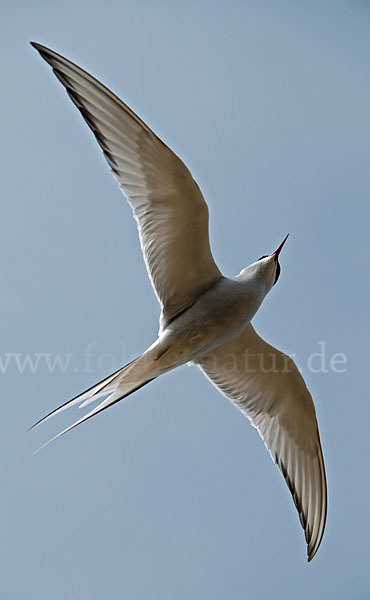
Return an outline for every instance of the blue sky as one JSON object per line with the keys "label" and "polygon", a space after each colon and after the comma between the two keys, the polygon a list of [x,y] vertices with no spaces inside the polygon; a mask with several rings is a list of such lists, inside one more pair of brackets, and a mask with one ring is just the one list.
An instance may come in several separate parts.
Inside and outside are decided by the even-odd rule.
{"label": "blue sky", "polygon": [[[295,599],[362,599],[369,594],[368,553],[370,488],[368,470],[368,369],[370,85],[370,5],[362,1],[147,2],[35,2],[4,2],[1,21],[2,124],[1,315],[0,384],[3,414],[1,439],[1,597],[12,599],[98,599],[105,597],[212,600],[256,598]],[[270,342],[297,357],[316,404],[329,485],[328,523],[322,546],[312,563],[307,565],[304,538],[288,490],[257,434],[244,417],[210,385],[196,368],[183,367],[165,376],[36,455],[32,451],[76,417],[73,410],[33,434],[21,437],[25,428],[58,405],[142,352],[157,336],[159,308],[144,267],[134,221],[93,137],[45,63],[28,44],[31,39],[45,44],[80,64],[120,95],[188,165],[209,203],[211,242],[215,258],[225,275],[232,275],[257,258],[272,251],[288,231],[291,235],[281,256],[282,274],[254,321],[257,331]],[[338,352],[346,356],[337,373],[329,363]]]}

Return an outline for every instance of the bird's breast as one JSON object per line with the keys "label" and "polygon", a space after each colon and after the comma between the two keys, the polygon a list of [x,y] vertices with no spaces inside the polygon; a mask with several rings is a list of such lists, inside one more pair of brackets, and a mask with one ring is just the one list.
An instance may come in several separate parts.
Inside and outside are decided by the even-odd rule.
{"label": "bird's breast", "polygon": [[263,297],[256,288],[234,280],[224,278],[212,288],[198,298],[189,308],[170,323],[163,333],[170,346],[174,361],[183,363],[191,361],[230,339],[240,331],[253,317],[262,301]]}

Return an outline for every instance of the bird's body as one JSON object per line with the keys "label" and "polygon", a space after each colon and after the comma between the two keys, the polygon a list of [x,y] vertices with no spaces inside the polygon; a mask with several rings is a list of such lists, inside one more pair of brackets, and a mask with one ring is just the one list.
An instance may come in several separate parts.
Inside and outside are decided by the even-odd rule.
{"label": "bird's body", "polygon": [[198,357],[234,337],[253,317],[257,311],[265,295],[264,285],[259,284],[252,278],[245,279],[241,276],[234,278],[220,278],[210,289],[199,296],[193,304],[168,324],[160,335],[158,342],[160,346],[169,345],[168,356],[173,356],[174,365],[193,361]]}
{"label": "bird's body", "polygon": [[327,500],[325,472],[314,407],[311,396],[294,362],[283,353],[270,346],[256,334],[251,323],[264,298],[278,279],[280,271],[278,258],[286,238],[275,252],[254,262],[232,278],[224,277],[215,263],[211,253],[208,234],[208,208],[198,187],[185,165],[149,128],[131,109],[93,77],[63,57],[39,44],[32,44],[50,65],[94,134],[122,190],[132,207],[149,276],[162,308],[158,339],[138,358],[41,419],[37,425],[72,405],[86,406],[98,400],[98,405],[61,433],[57,437],[127,396],[160,375],[186,363],[196,364],[211,382],[241,410],[258,430],[271,454],[285,478],[299,513],[308,546],[308,560],[312,559],[320,545],[325,525]]}

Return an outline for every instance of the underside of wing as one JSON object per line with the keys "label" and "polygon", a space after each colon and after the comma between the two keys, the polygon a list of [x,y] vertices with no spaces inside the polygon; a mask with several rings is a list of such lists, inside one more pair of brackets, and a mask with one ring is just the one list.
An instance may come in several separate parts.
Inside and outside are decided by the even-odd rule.
{"label": "underside of wing", "polygon": [[91,129],[124,194],[131,204],[138,227],[141,245],[149,275],[163,309],[163,325],[189,305],[203,292],[210,288],[221,276],[211,254],[208,229],[208,208],[198,187],[185,165],[150,129],[135,113],[107,88],[78,66],[44,46],[31,43],[46,60]]}
{"label": "underside of wing", "polygon": [[250,323],[242,332],[230,341],[200,358],[197,363],[210,381],[244,413],[258,430],[273,458],[281,470],[294,500],[306,538],[308,558],[309,562],[318,550],[324,532],[327,508],[327,490],[324,464],[314,405],[310,394],[295,364],[288,356],[272,347],[256,334]]}

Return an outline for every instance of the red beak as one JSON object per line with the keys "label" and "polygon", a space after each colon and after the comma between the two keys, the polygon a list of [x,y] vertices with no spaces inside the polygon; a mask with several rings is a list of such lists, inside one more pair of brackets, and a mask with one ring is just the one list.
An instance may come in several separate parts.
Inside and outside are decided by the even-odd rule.
{"label": "red beak", "polygon": [[277,263],[279,255],[289,235],[289,233],[288,233],[282,242],[279,246],[279,247],[270,255],[275,257],[275,260]]}

